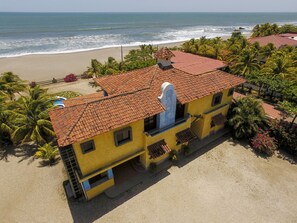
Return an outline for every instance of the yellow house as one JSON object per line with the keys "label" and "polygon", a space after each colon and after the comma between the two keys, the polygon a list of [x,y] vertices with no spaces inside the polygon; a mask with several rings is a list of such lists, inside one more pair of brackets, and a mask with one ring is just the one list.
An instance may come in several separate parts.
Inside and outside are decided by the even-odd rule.
{"label": "yellow house", "polygon": [[103,92],[84,96],[64,101],[64,107],[55,109],[50,111],[50,116],[57,138],[60,153],[67,172],[74,197],[84,196],[87,200],[91,199],[117,183],[116,173],[118,167],[132,161],[146,169],[153,163],[158,164],[167,158],[172,150],[179,151],[183,145],[196,138],[202,139],[214,133],[224,127],[227,112],[232,100],[233,88],[246,80],[232,75],[220,70],[226,66],[223,62],[178,51],[171,51],[163,48],[155,54],[158,64],[153,66],[117,75],[111,75],[96,79],[97,84],[102,88]]}

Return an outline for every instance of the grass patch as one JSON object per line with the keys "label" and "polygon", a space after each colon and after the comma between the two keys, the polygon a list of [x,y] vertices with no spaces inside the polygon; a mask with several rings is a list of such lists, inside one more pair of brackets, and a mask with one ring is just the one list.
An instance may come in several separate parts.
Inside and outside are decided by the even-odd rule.
{"label": "grass patch", "polygon": [[63,92],[60,92],[56,93],[50,95],[54,97],[58,96],[63,97],[64,97],[68,99],[76,97],[83,95],[77,92],[69,91],[61,91]]}

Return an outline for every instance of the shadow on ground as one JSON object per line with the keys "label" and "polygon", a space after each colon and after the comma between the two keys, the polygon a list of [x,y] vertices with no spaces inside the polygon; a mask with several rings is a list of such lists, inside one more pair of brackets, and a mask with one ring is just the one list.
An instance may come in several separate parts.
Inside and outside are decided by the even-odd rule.
{"label": "shadow on ground", "polygon": [[105,194],[101,194],[101,195],[89,201],[84,201],[68,200],[68,204],[74,221],[76,223],[89,223],[99,219],[103,216],[111,211],[140,193],[150,187],[170,174],[168,171],[164,170],[153,176],[150,181],[138,184],[126,192],[117,197],[112,199],[107,197]]}
{"label": "shadow on ground", "polygon": [[[219,138],[216,140],[211,142],[205,146],[193,152],[189,155],[187,156],[183,156],[181,160],[180,160],[177,165],[180,169],[181,168],[199,157],[203,155],[217,146],[225,141],[230,139],[230,135],[228,134],[224,136],[220,138]],[[233,143],[233,140],[232,141]]]}
{"label": "shadow on ground", "polygon": [[38,166],[39,168],[46,167],[51,167],[55,166],[60,162],[61,158],[59,157],[54,160],[55,161],[43,160],[39,161],[39,166]]}
{"label": "shadow on ground", "polygon": [[277,153],[277,157],[281,159],[285,160],[294,165],[297,165],[297,156],[294,156],[283,150],[279,150]]}
{"label": "shadow on ground", "polygon": [[[72,200],[68,200],[68,204],[74,221],[75,222],[89,223],[99,219],[111,211],[140,193],[155,184],[159,181],[170,175],[168,171],[172,164],[172,161],[168,168],[161,171],[151,177],[150,180],[141,183],[135,186],[126,192],[113,199],[109,198],[104,194],[101,195],[88,202],[87,201],[83,202]],[[190,155],[186,157],[183,156],[181,160],[178,162],[177,167],[181,168],[190,162],[201,156],[223,142],[229,139],[230,137],[228,134],[227,136],[220,138],[204,147],[194,152]]]}
{"label": "shadow on ground", "polygon": [[3,161],[9,162],[9,156],[14,156],[20,158],[19,163],[24,161],[26,160],[28,161],[28,165],[32,163],[35,160],[34,155],[36,151],[36,145],[34,145],[26,144],[19,147],[15,147],[14,145],[8,144],[1,148],[0,149],[0,160],[5,160]]}

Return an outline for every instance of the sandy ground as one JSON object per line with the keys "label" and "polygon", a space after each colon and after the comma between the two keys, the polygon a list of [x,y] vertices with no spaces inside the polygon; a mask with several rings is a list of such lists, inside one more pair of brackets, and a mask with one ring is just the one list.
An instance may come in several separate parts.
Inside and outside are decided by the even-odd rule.
{"label": "sandy ground", "polygon": [[[68,73],[73,73],[78,75],[83,73],[91,63],[91,59],[96,59],[102,62],[105,62],[109,56],[113,57],[120,62],[121,58],[121,51],[120,47],[115,47],[113,48],[109,48],[90,51],[74,53],[56,54],[34,55],[6,58],[0,58],[0,73],[11,71],[19,75],[23,79],[29,81],[35,81],[52,80],[52,78],[61,78],[65,77]],[[139,48],[137,47],[123,47],[123,53],[124,57],[131,49]],[[174,43],[170,44],[159,45],[162,46],[172,47],[182,44],[180,43]]]}
{"label": "sandy ground", "polygon": [[80,93],[84,95],[87,94],[95,93],[98,88],[91,88],[93,87],[89,86],[89,82],[92,80],[84,79],[80,79],[77,81],[68,83],[62,82],[54,84],[47,85],[43,86],[43,87],[48,89],[48,93],[52,94],[64,91],[72,91]]}
{"label": "sandy ground", "polygon": [[0,186],[1,196],[0,202],[1,222],[121,222],[233,222],[296,222],[297,216],[297,166],[275,156],[267,160],[256,156],[248,147],[237,144],[232,140],[228,140],[203,154],[195,154],[186,159],[179,167],[174,167],[160,173],[149,182],[137,186],[115,199],[108,199],[104,194],[88,202],[68,202],[65,198],[62,187],[64,176],[61,163],[53,167],[39,167],[38,160],[31,163],[27,160],[20,162],[21,157],[9,156],[8,162],[0,161],[0,170],[1,182]]}

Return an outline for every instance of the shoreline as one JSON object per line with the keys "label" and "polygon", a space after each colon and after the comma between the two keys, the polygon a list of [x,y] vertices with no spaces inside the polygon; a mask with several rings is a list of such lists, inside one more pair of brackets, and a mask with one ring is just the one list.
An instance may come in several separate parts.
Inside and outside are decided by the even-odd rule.
{"label": "shoreline", "polygon": [[[11,57],[6,57],[0,58],[0,74],[6,72],[10,71],[18,75],[22,79],[29,82],[34,81],[38,82],[51,80],[54,78],[63,78],[67,75],[71,73],[78,75],[82,74],[83,72],[87,70],[87,67],[91,65],[91,59],[96,59],[100,62],[103,63],[107,61],[108,57],[112,57],[119,61],[121,60],[121,46],[117,46],[113,47],[109,47],[97,49],[76,52],[62,53],[35,54]],[[154,45],[160,47],[178,47],[188,40],[184,40],[186,41],[171,42]],[[139,44],[134,46],[123,46],[123,57],[128,54],[130,50],[139,49]],[[227,40],[231,35],[220,37],[224,40]]]}
{"label": "shoreline", "polygon": [[[0,73],[8,72],[10,71],[18,75],[22,79],[30,82],[33,81],[41,81],[50,80],[54,78],[63,78],[67,75],[71,73],[78,75],[83,73],[91,63],[91,59],[96,59],[102,63],[106,62],[109,57],[114,57],[117,61],[121,61],[121,46],[111,47],[84,51],[64,53],[42,54],[22,55],[24,56],[6,57],[0,58]],[[181,41],[177,42],[167,43],[156,45],[159,47],[169,47],[182,46],[180,45],[186,41]],[[139,48],[139,44],[138,46],[123,46],[123,56],[127,55],[130,50]]]}

